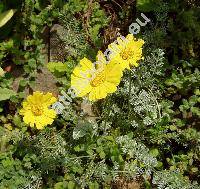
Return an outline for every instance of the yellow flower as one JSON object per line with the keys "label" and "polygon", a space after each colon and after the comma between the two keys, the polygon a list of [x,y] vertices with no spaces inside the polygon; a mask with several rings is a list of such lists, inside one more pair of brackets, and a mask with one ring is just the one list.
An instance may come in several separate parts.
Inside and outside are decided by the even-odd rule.
{"label": "yellow flower", "polygon": [[49,106],[56,102],[56,98],[50,93],[44,94],[38,91],[37,91],[32,94],[34,95],[29,95],[26,100],[26,101],[23,102],[23,107],[20,111],[20,115],[24,115],[23,120],[26,124],[30,124],[31,127],[35,127],[33,126],[35,125],[37,129],[43,129],[46,125],[51,124],[53,123],[55,116],[56,118],[56,114],[55,110],[51,109],[49,109]]}
{"label": "yellow flower", "polygon": [[109,57],[111,60],[114,59],[117,61],[118,61],[122,68],[123,69],[128,68],[129,70],[131,66],[138,66],[138,61],[142,59],[143,59],[142,54],[142,47],[144,43],[144,42],[142,39],[136,40],[132,34],[128,34],[124,40],[119,37],[117,39],[117,43],[119,44],[113,43],[111,43],[108,47],[108,48],[111,52],[110,57]]}
{"label": "yellow flower", "polygon": [[91,61],[86,58],[84,58],[80,61],[80,65],[75,68],[72,74],[71,79],[71,87],[74,89],[77,96],[82,97],[88,95],[89,95],[89,100],[91,101],[95,101],[106,97],[108,93],[112,93],[116,91],[121,79],[122,75],[122,70],[118,63],[114,61],[112,61],[107,64],[106,65],[106,60],[102,52],[100,51],[99,50],[97,57],[97,65],[93,64]]}

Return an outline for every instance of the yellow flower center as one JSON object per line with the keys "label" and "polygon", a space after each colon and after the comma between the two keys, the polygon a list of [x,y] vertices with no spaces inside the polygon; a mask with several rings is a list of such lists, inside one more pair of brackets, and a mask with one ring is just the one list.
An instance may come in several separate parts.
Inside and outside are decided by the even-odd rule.
{"label": "yellow flower center", "polygon": [[43,110],[42,106],[36,105],[35,105],[31,107],[31,110],[35,116],[39,116],[43,114]]}
{"label": "yellow flower center", "polygon": [[105,72],[103,71],[98,73],[97,73],[96,77],[92,80],[90,84],[94,87],[98,86],[104,82],[105,80]]}
{"label": "yellow flower center", "polygon": [[125,48],[120,54],[122,58],[122,59],[126,60],[131,58],[132,56],[133,58],[134,52],[131,48]]}

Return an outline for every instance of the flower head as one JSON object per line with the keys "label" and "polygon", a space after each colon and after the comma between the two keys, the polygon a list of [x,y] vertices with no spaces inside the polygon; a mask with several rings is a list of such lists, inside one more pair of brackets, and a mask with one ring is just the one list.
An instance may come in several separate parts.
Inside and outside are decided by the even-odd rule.
{"label": "flower head", "polygon": [[71,79],[71,87],[74,88],[75,92],[76,92],[77,96],[82,97],[86,95],[89,95],[89,100],[94,101],[101,99],[106,97],[108,93],[112,93],[116,91],[121,79],[122,75],[122,70],[120,66],[115,61],[111,61],[107,64],[106,65],[106,60],[102,52],[100,51],[99,50],[97,57],[97,63],[96,65],[86,58],[84,58],[80,61],[80,65],[75,68],[72,74]]}
{"label": "flower head", "polygon": [[23,119],[23,120],[26,124],[30,124],[31,127],[35,127],[33,126],[35,125],[37,129],[43,129],[46,125],[51,124],[52,124],[55,117],[56,117],[56,113],[55,110],[51,109],[49,109],[49,106],[56,102],[56,98],[50,93],[44,94],[38,91],[36,91],[31,95],[27,97],[26,101],[23,102],[23,107],[20,111],[20,114],[24,116]]}
{"label": "flower head", "polygon": [[138,61],[142,59],[143,59],[142,54],[142,47],[144,43],[144,42],[142,39],[136,40],[132,34],[128,34],[124,40],[118,36],[117,41],[118,44],[114,43],[111,43],[108,47],[108,49],[112,52],[109,58],[112,60],[112,59],[116,59],[114,60],[118,61],[122,68],[123,69],[128,68],[129,70],[131,66],[138,66]]}

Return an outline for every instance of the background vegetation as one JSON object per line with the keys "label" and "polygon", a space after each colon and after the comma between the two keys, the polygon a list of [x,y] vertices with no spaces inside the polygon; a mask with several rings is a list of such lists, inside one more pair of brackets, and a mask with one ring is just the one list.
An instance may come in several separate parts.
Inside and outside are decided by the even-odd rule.
{"label": "background vegetation", "polygon": [[[21,188],[47,188],[64,189],[87,188],[91,189],[106,188],[124,188],[195,189],[199,188],[200,172],[200,108],[200,76],[199,72],[200,48],[200,5],[198,0],[130,0],[126,1],[116,0],[89,1],[85,0],[18,0],[12,1],[2,0],[0,4],[0,14],[11,9],[15,12],[11,19],[0,28],[0,188],[12,189]],[[141,11],[152,21],[142,28],[137,37],[145,40],[144,59],[138,68],[132,70],[131,76],[126,72],[117,92],[104,99],[92,104],[76,98],[53,123],[54,124],[41,131],[27,127],[18,113],[23,99],[34,91],[38,73],[47,67],[54,76],[58,92],[65,91],[70,87],[70,76],[73,69],[84,56],[94,60],[97,50],[105,50],[108,44],[116,39],[118,31],[125,37],[128,33],[128,26],[140,17]],[[84,103],[92,109],[92,113],[82,106]]]}

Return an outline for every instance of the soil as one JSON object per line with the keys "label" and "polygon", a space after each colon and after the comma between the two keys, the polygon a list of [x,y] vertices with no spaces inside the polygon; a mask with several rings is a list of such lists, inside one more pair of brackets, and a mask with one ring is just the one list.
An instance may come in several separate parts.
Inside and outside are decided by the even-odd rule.
{"label": "soil", "polygon": [[118,179],[117,181],[112,184],[112,189],[143,189],[141,182],[141,181],[134,180],[130,181],[126,181],[122,178]]}

